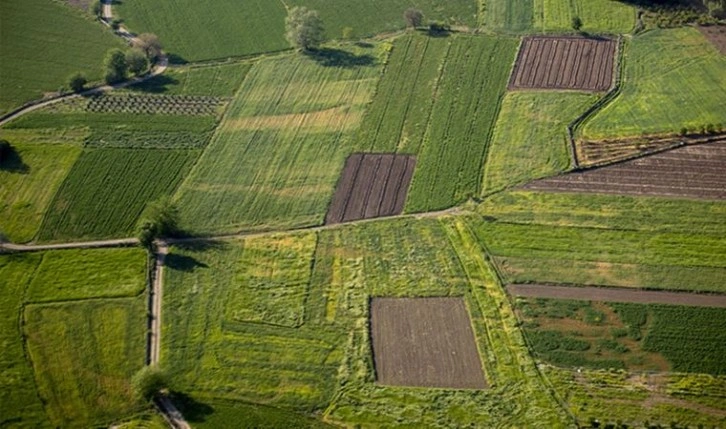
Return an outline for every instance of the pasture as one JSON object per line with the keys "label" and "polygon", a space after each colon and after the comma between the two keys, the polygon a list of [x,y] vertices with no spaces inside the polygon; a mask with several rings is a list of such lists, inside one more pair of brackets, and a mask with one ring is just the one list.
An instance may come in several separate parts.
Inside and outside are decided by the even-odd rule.
{"label": "pasture", "polygon": [[3,297],[0,301],[0,320],[4,327],[2,334],[3,347],[0,351],[1,380],[5,393],[0,393],[2,422],[23,427],[84,427],[106,425],[145,408],[131,397],[130,378],[144,363],[146,321],[145,270],[146,256],[141,249],[110,249],[106,250],[75,250],[0,256],[0,268]]}
{"label": "pasture", "polygon": [[93,22],[91,17],[60,2],[43,0],[4,0],[0,5],[0,35],[2,41],[0,51],[0,116],[25,103],[41,97],[45,94],[53,92],[66,85],[68,77],[75,72],[83,72],[90,81],[99,81],[102,76],[102,62],[106,51],[112,48],[120,48],[124,45],[99,23]]}
{"label": "pasture", "polygon": [[625,47],[625,63],[622,90],[618,96],[583,124],[580,130],[581,137],[590,140],[598,140],[617,137],[633,137],[655,134],[679,134],[684,127],[687,132],[703,132],[709,124],[713,126],[723,125],[726,117],[726,104],[722,102],[726,97],[726,58],[695,27],[663,30],[653,30],[634,37]]}

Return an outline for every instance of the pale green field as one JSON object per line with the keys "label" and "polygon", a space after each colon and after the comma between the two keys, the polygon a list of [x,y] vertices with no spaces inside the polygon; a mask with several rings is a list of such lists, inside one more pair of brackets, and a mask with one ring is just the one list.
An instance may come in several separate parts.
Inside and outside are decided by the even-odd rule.
{"label": "pale green field", "polygon": [[604,138],[677,133],[684,127],[691,131],[698,131],[709,124],[726,124],[726,58],[693,27],[664,30],[653,30],[633,38],[626,46],[624,80],[621,94],[586,123],[581,130],[582,137],[595,140]]}
{"label": "pale green field", "polygon": [[576,16],[580,17],[583,23],[582,32],[619,34],[631,32],[635,24],[635,8],[615,0],[533,0],[534,29],[538,31],[572,31],[572,18]]}

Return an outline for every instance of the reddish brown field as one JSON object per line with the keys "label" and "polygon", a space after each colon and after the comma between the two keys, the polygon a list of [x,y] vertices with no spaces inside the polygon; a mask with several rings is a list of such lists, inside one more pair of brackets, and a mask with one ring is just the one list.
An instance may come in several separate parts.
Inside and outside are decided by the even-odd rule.
{"label": "reddish brown field", "polygon": [[726,55],[726,25],[717,25],[715,26],[705,26],[707,27],[699,26],[698,28],[701,32],[722,54]]}
{"label": "reddish brown field", "polygon": [[378,382],[385,385],[481,389],[487,387],[478,353],[470,320],[462,298],[374,298],[371,302],[371,334],[375,368]]}
{"label": "reddish brown field", "polygon": [[385,154],[359,154],[352,154],[347,160],[325,220],[326,225],[356,220],[396,215],[402,212],[415,166],[415,157],[407,155]]}
{"label": "reddish brown field", "polygon": [[535,181],[523,186],[526,189],[552,191],[581,192],[633,195],[650,195],[717,200],[726,199],[726,142],[718,142],[684,147],[637,159],[608,166]]}
{"label": "reddish brown field", "polygon": [[617,42],[609,39],[592,39],[576,37],[544,37],[538,36],[524,38],[510,81],[509,89],[525,88],[548,89],[573,89],[599,91],[606,91],[612,86],[615,55]]}
{"label": "reddish brown field", "polygon": [[657,291],[617,288],[595,287],[559,286],[530,284],[522,285],[513,284],[507,286],[508,292],[514,296],[540,298],[548,298],[605,302],[639,303],[646,304],[669,304],[702,307],[713,307],[726,308],[726,295],[714,295],[678,292]]}

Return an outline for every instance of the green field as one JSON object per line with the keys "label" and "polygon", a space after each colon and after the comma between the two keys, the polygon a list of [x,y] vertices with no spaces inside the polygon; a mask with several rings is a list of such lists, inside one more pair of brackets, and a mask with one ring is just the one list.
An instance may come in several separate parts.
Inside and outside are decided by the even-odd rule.
{"label": "green field", "polygon": [[230,63],[200,66],[173,68],[142,83],[129,87],[127,91],[146,93],[153,93],[167,95],[183,95],[229,97],[235,94],[251,67],[251,63],[247,62]]}
{"label": "green field", "polygon": [[333,7],[328,0],[292,0],[285,2],[262,0],[246,0],[244,7],[234,0],[218,0],[213,3],[205,3],[189,0],[165,0],[156,2],[140,1],[124,2],[114,7],[127,26],[138,32],[154,32],[159,36],[166,49],[172,54],[172,61],[180,62],[227,58],[284,50],[290,47],[284,36],[284,23],[287,7],[304,6],[319,11],[329,39],[338,39],[342,37],[344,28],[351,28],[353,37],[371,36],[377,33],[398,30],[404,27],[403,13],[408,7],[417,6],[423,11],[428,19],[446,19],[455,24],[475,26],[477,9],[474,0],[380,0],[363,2],[350,0],[337,1]]}
{"label": "green field", "polygon": [[39,235],[41,241],[119,237],[127,237],[133,234],[138,219],[147,203],[171,194],[199,155],[199,151],[111,149],[85,149],[57,193],[43,221]]}
{"label": "green field", "polygon": [[723,218],[726,207],[723,203],[611,196],[515,192],[495,195],[477,209],[491,222],[480,231],[490,249],[505,280],[512,283],[531,282],[585,284],[724,292],[723,279],[726,272],[726,244]]}
{"label": "green field", "polygon": [[130,377],[144,364],[146,323],[145,268],[146,255],[141,249],[75,250],[0,256],[0,286],[2,293],[0,304],[0,321],[3,325],[0,354],[0,383],[3,387],[0,397],[0,424],[12,427],[94,427],[112,422],[145,408],[131,398]]}
{"label": "green field", "polygon": [[[352,150],[350,135],[357,127],[374,90],[380,70],[376,55],[382,54],[378,47],[350,51],[332,50],[324,56],[287,55],[260,61],[253,66],[236,97],[231,103],[212,141],[178,192],[176,198],[181,209],[184,226],[195,231],[213,233],[253,229],[284,228],[322,223],[334,187],[347,156]],[[360,62],[360,65],[350,65],[344,61]]]}
{"label": "green field", "polygon": [[[428,427],[485,426],[497,422],[512,426],[558,426],[565,421],[534,368],[502,288],[494,279],[481,250],[466,223],[458,219],[374,222],[322,232],[264,236],[240,241],[214,242],[200,249],[174,248],[171,256],[186,263],[171,265],[165,275],[163,360],[179,384],[179,391],[211,404],[221,399],[254,402],[319,416],[332,423],[387,426],[400,424],[402,418],[409,424]],[[471,315],[490,389],[474,391],[410,389],[379,386],[373,382],[368,333],[368,303],[370,296],[464,296]],[[296,326],[273,324],[290,308],[275,279],[289,278],[288,284],[306,283],[302,325]],[[233,320],[235,311],[266,300],[265,320]],[[259,248],[269,249],[260,264]],[[318,243],[313,254],[308,243]],[[440,406],[429,406],[434,399]]]}
{"label": "green field", "polygon": [[726,72],[726,58],[693,27],[665,30],[652,30],[635,37],[626,45],[623,89],[618,97],[585,123],[581,130],[582,137],[593,140],[654,134],[678,134],[684,126],[689,132],[699,132],[708,125],[726,124]]}
{"label": "green field", "polygon": [[[483,176],[482,194],[488,194],[538,178],[554,175],[568,169],[571,165],[570,145],[566,130],[568,124],[595,102],[597,96],[567,92],[538,92],[522,91],[508,93],[504,98],[491,141]],[[527,124],[526,128],[516,124]]]}
{"label": "green field", "polygon": [[102,76],[102,62],[107,49],[119,48],[124,45],[99,23],[92,22],[91,18],[57,1],[39,0],[4,0],[0,5],[0,77],[0,115],[31,100],[42,97],[44,93],[55,91],[66,84],[68,78],[73,72],[83,71],[91,81],[99,81]]}

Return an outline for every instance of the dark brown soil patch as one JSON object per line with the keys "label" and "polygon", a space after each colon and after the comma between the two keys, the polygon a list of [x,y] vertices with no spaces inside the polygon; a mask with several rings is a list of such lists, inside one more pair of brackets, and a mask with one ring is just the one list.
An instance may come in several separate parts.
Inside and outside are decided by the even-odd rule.
{"label": "dark brown soil patch", "polygon": [[726,295],[716,295],[681,292],[655,291],[617,288],[542,285],[532,284],[513,284],[506,287],[511,295],[524,297],[561,299],[603,302],[637,303],[646,304],[668,304],[698,307],[711,307],[726,308]]}
{"label": "dark brown soil patch", "polygon": [[595,39],[578,37],[549,37],[538,36],[524,38],[509,84],[510,89],[525,88],[548,89],[572,89],[598,91],[606,91],[612,86],[617,42],[611,39],[599,38]]}
{"label": "dark brown soil patch", "polygon": [[726,25],[715,25],[713,26],[699,26],[698,28],[701,32],[722,54],[726,55]]}
{"label": "dark brown soil patch", "polygon": [[633,160],[611,165],[535,181],[523,186],[526,189],[550,191],[581,192],[632,195],[649,195],[716,200],[726,200],[726,141],[699,145],[687,146]]}
{"label": "dark brown soil patch", "polygon": [[339,181],[325,220],[326,225],[357,220],[396,215],[402,212],[415,166],[415,157],[407,155],[389,154],[362,154],[358,153],[350,156],[347,160]]}
{"label": "dark brown soil patch", "polygon": [[385,385],[481,389],[487,387],[470,320],[462,298],[374,298],[371,302],[371,335],[375,367],[378,382]]}

